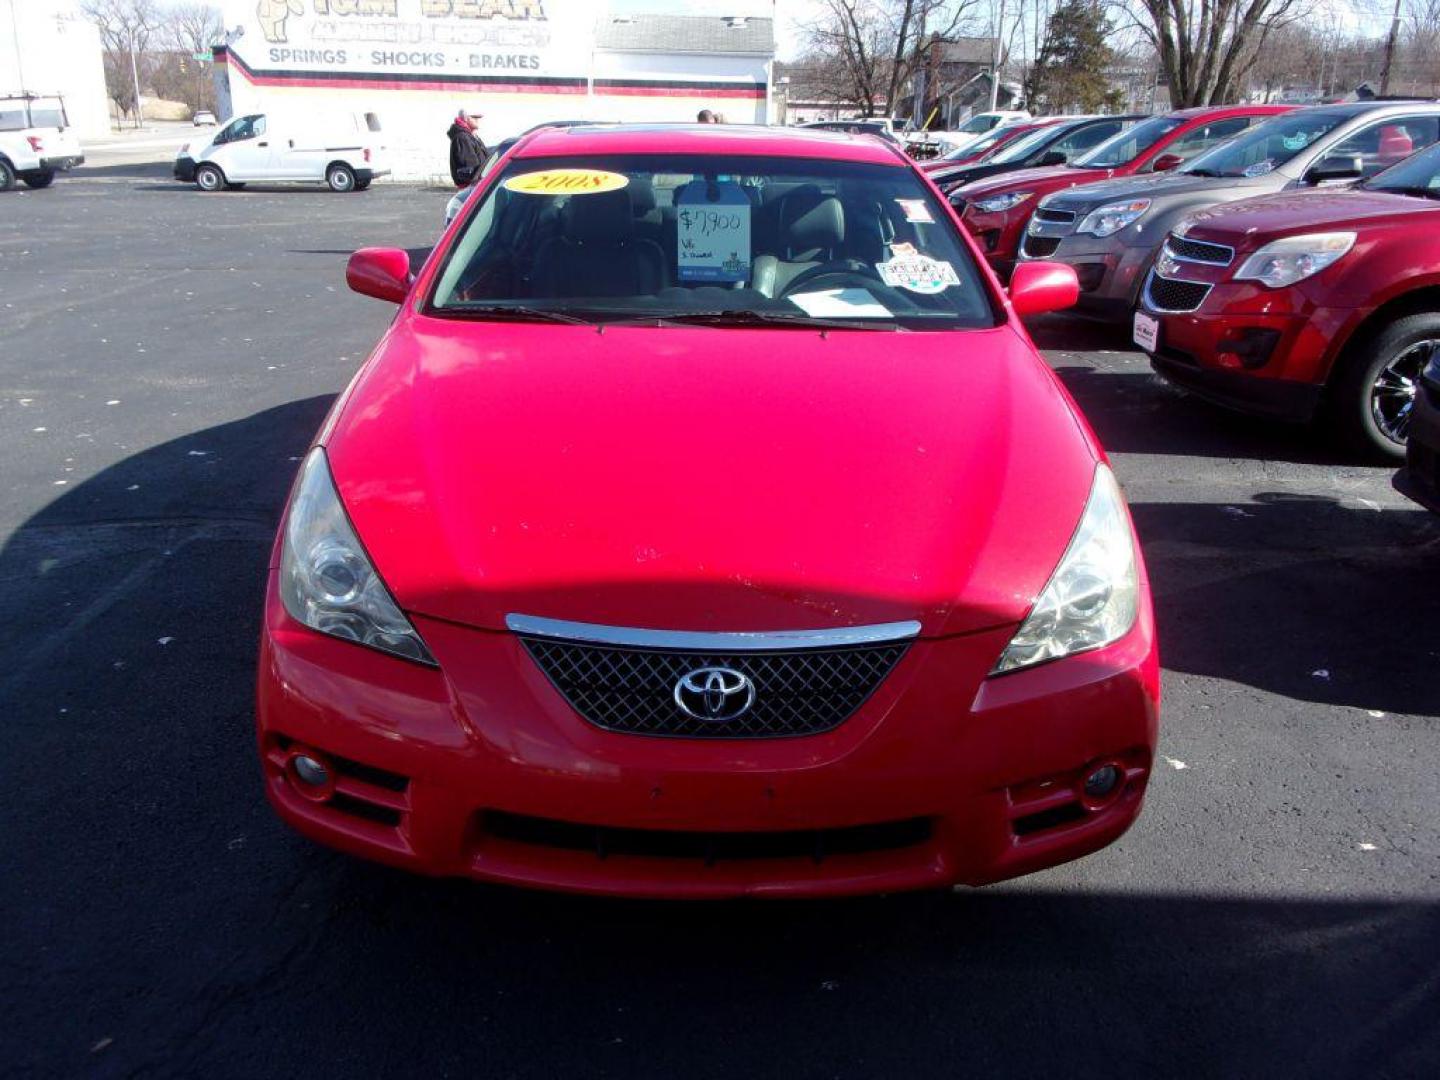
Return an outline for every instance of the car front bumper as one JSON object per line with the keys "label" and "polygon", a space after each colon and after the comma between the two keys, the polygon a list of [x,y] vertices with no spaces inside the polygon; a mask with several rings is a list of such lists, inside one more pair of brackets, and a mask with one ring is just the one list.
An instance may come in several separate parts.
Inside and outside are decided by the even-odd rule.
{"label": "car front bumper", "polygon": [[176,180],[187,183],[193,182],[195,178],[196,164],[195,160],[188,156],[181,156],[176,158],[173,167],[173,175]]}
{"label": "car front bumper", "polygon": [[1301,289],[1269,289],[1261,285],[1220,280],[1226,270],[1189,267],[1185,279],[1212,286],[1195,311],[1167,312],[1155,307],[1143,289],[1138,309],[1160,321],[1158,345],[1151,365],[1168,380],[1226,407],[1287,421],[1308,422],[1319,407],[1338,342],[1342,342],[1356,318],[1355,309],[1314,306]]}
{"label": "car front bumper", "polygon": [[[413,871],[577,892],[681,898],[842,895],[988,883],[1048,867],[1095,851],[1121,836],[1140,812],[1157,735],[1158,669],[1148,600],[1132,632],[1107,648],[990,680],[984,677],[1015,628],[916,643],[856,715],[829,733],[790,739],[671,739],[617,734],[592,726],[570,709],[515,636],[417,617],[413,620],[441,666],[430,669],[315,633],[290,619],[278,599],[272,570],[258,681],[258,736],[268,798],[281,818],[312,840]],[[1126,779],[1104,806],[1086,806],[1081,779],[1100,762],[1116,762]],[[317,792],[298,781],[292,759],[301,751],[324,757],[336,779],[334,792]],[[778,841],[774,851],[757,853],[755,838]],[[692,849],[697,838],[714,840],[704,855]],[[792,850],[798,833],[807,838],[804,855]]]}
{"label": "car front bumper", "polygon": [[1154,247],[1128,247],[1116,239],[1070,234],[1058,238],[1058,244],[1052,248],[1038,244],[1034,240],[1053,242],[1056,238],[1027,232],[1019,244],[1022,261],[1040,259],[1070,265],[1075,269],[1080,287],[1079,299],[1076,306],[1081,312],[1104,317],[1122,316],[1136,305],[1143,281],[1155,254]]}

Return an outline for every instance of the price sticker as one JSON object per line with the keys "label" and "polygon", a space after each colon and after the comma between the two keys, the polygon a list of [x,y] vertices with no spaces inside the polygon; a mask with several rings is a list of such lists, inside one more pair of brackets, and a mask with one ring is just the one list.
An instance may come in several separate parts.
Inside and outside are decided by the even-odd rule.
{"label": "price sticker", "polygon": [[741,186],[731,183],[709,183],[697,180],[680,189],[676,203],[678,274],[680,280],[727,283],[748,281],[751,273],[751,204]]}

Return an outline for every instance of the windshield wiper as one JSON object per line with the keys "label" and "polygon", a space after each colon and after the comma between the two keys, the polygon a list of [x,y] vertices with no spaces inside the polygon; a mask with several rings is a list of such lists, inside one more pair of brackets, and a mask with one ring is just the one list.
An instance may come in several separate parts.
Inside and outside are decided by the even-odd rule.
{"label": "windshield wiper", "polygon": [[541,321],[577,325],[593,325],[590,320],[565,312],[524,306],[489,304],[477,304],[461,303],[445,310],[466,314],[519,321]]}
{"label": "windshield wiper", "polygon": [[760,311],[742,308],[689,312],[658,313],[653,316],[642,316],[621,321],[629,324],[660,323],[721,326],[725,325],[746,326],[785,326],[797,328],[830,329],[854,329],[874,331],[903,331],[908,329],[896,323],[881,325],[862,321],[815,317],[797,313]]}

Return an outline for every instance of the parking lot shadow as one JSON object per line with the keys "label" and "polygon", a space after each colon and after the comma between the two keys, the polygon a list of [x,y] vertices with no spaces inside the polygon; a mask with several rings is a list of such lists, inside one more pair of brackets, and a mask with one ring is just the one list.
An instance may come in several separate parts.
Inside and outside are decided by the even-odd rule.
{"label": "parking lot shadow", "polygon": [[1440,686],[1433,677],[1437,654],[1434,630],[1440,623],[1440,595],[1428,584],[1440,562],[1440,518],[1423,510],[1397,510],[1348,506],[1333,498],[1271,491],[1239,504],[1137,503],[1131,506],[1152,582],[1164,667],[1238,682],[1297,699],[1383,711],[1430,715],[1440,711]]}
{"label": "parking lot shadow", "polygon": [[1355,458],[1344,455],[1318,428],[1250,416],[1217,406],[1165,382],[1138,353],[1133,359],[1133,370],[1119,371],[1059,362],[1053,366],[1108,452],[1137,453],[1278,461],[1303,464],[1356,464]]}
{"label": "parking lot shadow", "polygon": [[[827,903],[668,905],[558,897],[409,877],[316,848],[282,827],[265,806],[251,730],[255,652],[267,555],[289,482],[331,399],[316,396],[164,443],[114,465],[37,512],[0,550],[0,715],[6,727],[0,782],[8,796],[1,838],[0,1061],[17,1074],[618,1076],[623,1077],[1066,1075],[1425,1075],[1440,1058],[1435,942],[1440,939],[1440,904],[1395,901],[1235,900],[1149,893],[1050,891],[1045,880],[987,891]],[[1237,522],[1211,508],[1139,506],[1173,662],[1266,678],[1238,646],[1206,644],[1190,632],[1239,635],[1252,651],[1270,634],[1297,658],[1306,635],[1339,642],[1382,597],[1413,593],[1420,561],[1399,548],[1430,531],[1408,515],[1377,519],[1389,545],[1377,556],[1375,533],[1340,507],[1273,501]],[[1430,600],[1368,642],[1360,634],[1356,664],[1380,665],[1368,688],[1414,664]],[[1207,572],[1190,575],[1174,548],[1199,543]],[[1266,606],[1257,609],[1232,585],[1247,576]],[[1325,587],[1335,610],[1293,594]],[[1267,535],[1280,540],[1284,554],[1266,564]]]}

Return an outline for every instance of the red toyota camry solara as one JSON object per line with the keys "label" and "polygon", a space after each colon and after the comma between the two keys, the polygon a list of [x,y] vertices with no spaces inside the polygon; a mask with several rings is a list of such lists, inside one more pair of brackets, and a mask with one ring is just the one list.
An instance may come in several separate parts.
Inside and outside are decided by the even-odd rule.
{"label": "red toyota camry solara", "polygon": [[366,249],[350,259],[351,287],[400,304],[397,318],[334,408],[300,470],[271,561],[259,673],[258,734],[268,796],[283,819],[314,840],[415,871],[577,891],[672,897],[846,894],[992,882],[1079,857],[1116,840],[1137,817],[1152,763],[1159,691],[1149,589],[1126,507],[1095,438],[1020,326],[1019,316],[1074,301],[1074,271],[1036,262],[1019,267],[1007,297],[981,262],[939,194],[901,154],[874,139],[712,126],[543,130],[518,143],[486,180],[414,279],[403,251]]}

